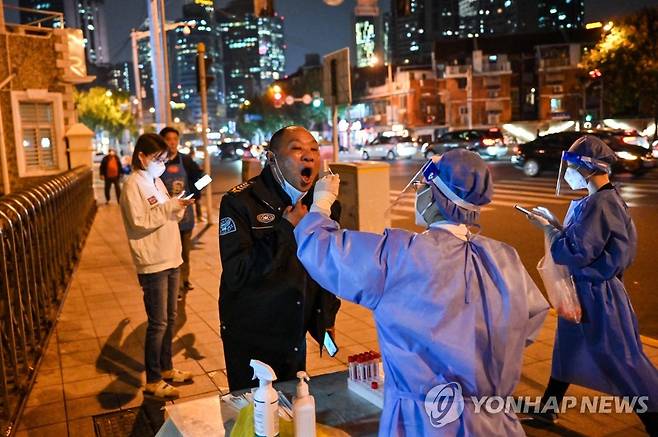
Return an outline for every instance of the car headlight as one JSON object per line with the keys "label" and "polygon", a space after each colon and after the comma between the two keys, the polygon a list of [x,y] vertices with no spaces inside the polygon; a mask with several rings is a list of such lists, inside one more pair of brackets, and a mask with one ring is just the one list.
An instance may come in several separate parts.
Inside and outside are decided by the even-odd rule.
{"label": "car headlight", "polygon": [[620,159],[632,161],[638,159],[638,156],[634,155],[629,152],[625,151],[617,151],[619,152],[615,152],[615,153]]}

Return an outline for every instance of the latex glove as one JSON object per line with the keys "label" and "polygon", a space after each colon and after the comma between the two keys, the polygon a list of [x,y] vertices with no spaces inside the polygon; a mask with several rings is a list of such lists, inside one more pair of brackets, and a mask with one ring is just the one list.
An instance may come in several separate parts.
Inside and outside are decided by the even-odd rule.
{"label": "latex glove", "polygon": [[558,218],[548,209],[540,206],[533,208],[533,211],[545,219],[554,227],[558,229],[562,229],[562,226]]}
{"label": "latex glove", "polygon": [[542,216],[537,214],[530,214],[526,216],[531,223],[535,226],[542,230],[548,236],[550,241],[560,232],[560,228],[555,227],[549,220]]}
{"label": "latex glove", "polygon": [[340,180],[339,175],[334,174],[330,174],[323,177],[316,182],[314,190],[313,201],[310,210],[312,212],[318,212],[328,217],[331,215],[331,207],[338,196]]}

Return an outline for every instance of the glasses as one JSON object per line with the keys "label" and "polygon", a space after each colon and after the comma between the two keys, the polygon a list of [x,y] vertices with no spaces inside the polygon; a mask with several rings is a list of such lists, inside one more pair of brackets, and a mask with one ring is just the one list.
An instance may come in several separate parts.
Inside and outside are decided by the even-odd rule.
{"label": "glasses", "polygon": [[170,160],[167,157],[163,158],[156,158],[158,157],[154,158],[154,161],[157,162],[164,164],[165,164]]}

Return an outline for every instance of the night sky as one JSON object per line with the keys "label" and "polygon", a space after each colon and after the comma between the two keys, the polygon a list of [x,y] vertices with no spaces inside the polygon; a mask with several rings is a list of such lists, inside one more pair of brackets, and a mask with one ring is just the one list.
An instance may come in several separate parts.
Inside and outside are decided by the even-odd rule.
{"label": "night sky", "polygon": [[[318,53],[323,54],[347,46],[351,46],[352,30],[352,13],[356,0],[347,0],[339,7],[326,6],[322,0],[275,0],[275,6],[278,12],[285,17],[285,36],[287,45],[286,60],[286,72],[291,73],[304,62],[305,53]],[[106,0],[105,5],[110,43],[110,54],[112,63],[130,59],[129,31],[132,27],[136,27],[146,19],[146,0]],[[586,0],[586,21],[604,20],[612,17],[629,13],[646,6],[658,6],[658,0]],[[167,16],[171,21],[180,18],[185,0],[165,0]],[[381,10],[387,10],[391,0],[380,0]],[[223,6],[228,0],[219,0],[218,5]]]}

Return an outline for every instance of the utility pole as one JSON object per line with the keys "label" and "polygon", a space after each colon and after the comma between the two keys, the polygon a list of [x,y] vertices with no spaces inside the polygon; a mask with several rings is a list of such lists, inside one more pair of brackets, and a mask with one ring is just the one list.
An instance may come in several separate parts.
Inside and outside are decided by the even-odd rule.
{"label": "utility pole", "polygon": [[473,88],[472,90],[473,74],[473,67],[469,65],[467,68],[467,100],[468,122],[468,129],[472,129],[473,125],[472,106],[472,96]]}
{"label": "utility pole", "polygon": [[165,5],[164,0],[160,0],[160,8],[162,32],[161,31],[163,42],[163,59],[164,67],[165,107],[165,122],[167,125],[171,125],[172,121],[171,98],[170,83],[170,73],[168,53],[168,45],[167,30],[165,11]]}
{"label": "utility pole", "polygon": [[151,60],[155,115],[156,130],[159,130],[167,124],[167,108],[170,104],[167,100],[167,86],[165,72],[166,68],[164,54],[164,29],[162,5],[160,0],[146,0],[148,4],[149,31],[151,52]]}
{"label": "utility pole", "polygon": [[[206,72],[205,57],[206,49],[204,43],[200,42],[197,46],[198,66],[199,89],[201,102],[202,124],[202,130],[201,135],[204,154],[204,172],[211,177],[211,158],[208,151],[208,140],[207,136],[208,124],[207,89]],[[212,184],[206,189],[206,199],[207,221],[208,225],[212,223]]]}
{"label": "utility pole", "polygon": [[144,133],[143,110],[142,96],[141,81],[138,56],[137,35],[136,30],[132,28],[131,35],[133,69],[135,88],[135,93],[137,101],[137,116],[138,132],[140,135]]}

